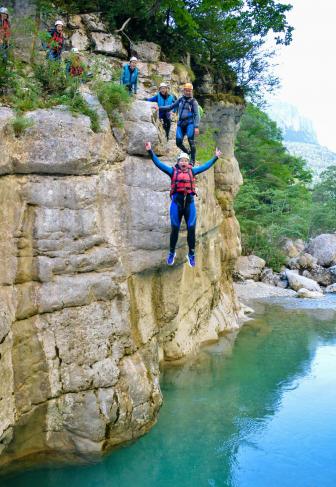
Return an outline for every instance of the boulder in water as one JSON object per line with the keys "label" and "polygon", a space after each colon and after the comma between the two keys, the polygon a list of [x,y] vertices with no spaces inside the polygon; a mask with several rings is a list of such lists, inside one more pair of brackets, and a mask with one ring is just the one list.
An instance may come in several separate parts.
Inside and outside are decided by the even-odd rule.
{"label": "boulder in water", "polygon": [[317,283],[311,279],[308,278],[300,275],[295,272],[290,270],[286,270],[286,274],[289,284],[289,285],[293,290],[297,291],[303,288],[308,289],[306,290],[312,291],[321,292],[321,289],[318,283]]}
{"label": "boulder in water", "polygon": [[323,297],[323,293],[321,292],[315,291],[311,291],[307,289],[303,288],[302,288],[297,291],[297,296],[298,298],[315,299],[319,299]]}
{"label": "boulder in water", "polygon": [[325,292],[328,293],[336,293],[336,283],[330,285],[326,288]]}

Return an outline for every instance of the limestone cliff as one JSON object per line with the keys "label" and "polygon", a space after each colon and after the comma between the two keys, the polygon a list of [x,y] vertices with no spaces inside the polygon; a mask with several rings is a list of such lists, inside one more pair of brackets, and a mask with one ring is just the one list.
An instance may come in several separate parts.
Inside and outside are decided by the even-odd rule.
{"label": "limestone cliff", "polygon": [[[241,183],[241,176],[233,151],[234,139],[242,107],[221,102],[207,106],[203,126],[212,126],[224,155],[214,168],[199,178],[197,268],[191,269],[185,263],[186,243],[185,232],[181,233],[176,266],[168,269],[165,264],[169,235],[169,179],[155,168],[144,152],[143,139],[150,139],[163,159],[171,163],[177,152],[172,141],[168,147],[149,103],[137,99],[125,116],[124,130],[112,130],[106,115],[93,96],[86,92],[87,101],[99,108],[102,131],[96,134],[91,131],[89,118],[82,116],[74,116],[63,107],[32,112],[27,115],[35,123],[20,137],[16,137],[11,127],[12,111],[5,107],[0,108],[0,221],[1,225],[0,252],[0,465],[7,465],[17,459],[31,461],[44,457],[67,460],[91,458],[114,446],[135,438],[147,431],[155,421],[162,401],[159,383],[159,363],[163,360],[176,360],[196,350],[202,342],[216,339],[220,333],[237,328],[238,305],[232,288],[231,269],[240,251],[239,229],[232,207],[233,198]],[[168,81],[179,82],[168,63],[141,63],[142,93],[155,71]]]}

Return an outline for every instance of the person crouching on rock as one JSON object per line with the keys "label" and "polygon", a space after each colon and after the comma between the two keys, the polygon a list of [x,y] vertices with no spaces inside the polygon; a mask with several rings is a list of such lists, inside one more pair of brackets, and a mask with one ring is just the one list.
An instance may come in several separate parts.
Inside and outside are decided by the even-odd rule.
{"label": "person crouching on rock", "polygon": [[[176,134],[176,145],[185,153],[189,154],[191,159],[191,165],[195,165],[196,152],[195,135],[199,136],[199,126],[200,120],[199,107],[197,102],[193,97],[193,85],[190,83],[186,83],[183,88],[183,95],[171,105],[160,107],[161,112],[170,111],[176,109],[178,110],[178,120]],[[184,146],[183,141],[185,136],[187,136],[190,148],[190,151]]]}
{"label": "person crouching on rock", "polygon": [[152,149],[150,142],[146,142],[145,147],[154,164],[171,178],[171,189],[170,193],[171,197],[170,214],[171,225],[170,244],[170,248],[167,260],[168,265],[173,266],[176,254],[175,250],[183,216],[187,226],[187,239],[189,250],[187,257],[187,261],[190,267],[195,267],[196,225],[196,208],[194,200],[196,193],[196,183],[195,176],[211,168],[222,154],[220,150],[216,148],[215,155],[212,159],[200,166],[194,168],[190,163],[190,159],[188,154],[181,152],[174,167],[168,166],[160,161]]}
{"label": "person crouching on rock", "polygon": [[68,77],[79,79],[84,82],[85,74],[85,66],[80,56],[78,48],[72,48],[71,50],[71,54],[69,59],[66,63],[66,73]]}
{"label": "person crouching on rock", "polygon": [[135,94],[137,94],[138,69],[136,66],[137,62],[137,58],[135,57],[131,57],[129,63],[123,66],[120,80],[120,84],[125,86],[127,88],[130,95]]}
{"label": "person crouching on rock", "polygon": [[145,101],[156,102],[158,106],[159,110],[159,118],[162,124],[166,134],[167,142],[169,139],[171,124],[171,111],[162,111],[160,108],[164,106],[170,105],[174,103],[175,99],[173,95],[169,93],[169,89],[167,84],[163,82],[159,87],[159,92],[154,96],[149,98],[145,98]]}

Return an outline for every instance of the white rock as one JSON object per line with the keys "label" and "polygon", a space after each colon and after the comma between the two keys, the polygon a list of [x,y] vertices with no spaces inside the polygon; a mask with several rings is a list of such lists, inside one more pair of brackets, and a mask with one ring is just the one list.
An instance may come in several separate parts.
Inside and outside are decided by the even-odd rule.
{"label": "white rock", "polygon": [[103,53],[107,55],[118,57],[122,59],[127,59],[128,54],[125,48],[123,47],[121,37],[116,35],[109,34],[98,32],[92,32],[91,36],[95,46],[94,50],[99,53]]}
{"label": "white rock", "polygon": [[297,291],[297,297],[299,298],[318,299],[322,298],[324,293],[316,291],[311,291],[307,289],[303,288],[302,288]]}
{"label": "white rock", "polygon": [[305,277],[298,274],[293,271],[287,270],[286,273],[287,278],[289,283],[289,285],[293,290],[297,291],[302,288],[304,288],[310,291],[322,292],[320,287],[316,282],[311,279]]}
{"label": "white rock", "polygon": [[137,58],[142,61],[153,62],[158,62],[160,58],[161,52],[161,47],[157,44],[150,42],[143,41],[136,44],[132,44],[132,54],[134,53]]}
{"label": "white rock", "polygon": [[239,257],[236,263],[235,270],[235,276],[239,279],[250,279],[259,280],[260,275],[266,264],[264,260],[257,256],[253,255],[243,256]]}
{"label": "white rock", "polygon": [[80,30],[77,30],[72,36],[70,40],[71,42],[71,47],[76,48],[80,51],[84,51],[88,49],[90,45],[90,42],[87,36],[84,31]]}
{"label": "white rock", "polygon": [[306,249],[310,254],[317,258],[318,264],[325,267],[328,267],[336,265],[336,234],[321,234],[315,238],[310,241]]}
{"label": "white rock", "polygon": [[83,14],[81,17],[83,22],[88,29],[89,30],[93,32],[107,32],[107,29],[105,25],[102,21],[99,14]]}

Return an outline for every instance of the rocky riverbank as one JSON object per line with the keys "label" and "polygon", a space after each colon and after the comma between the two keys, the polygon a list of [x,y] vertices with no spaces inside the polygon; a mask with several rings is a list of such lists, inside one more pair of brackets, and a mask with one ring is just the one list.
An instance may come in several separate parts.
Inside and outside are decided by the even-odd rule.
{"label": "rocky riverbank", "polygon": [[279,295],[285,295],[282,291],[289,292],[299,298],[306,298],[315,299],[322,298],[325,293],[336,293],[336,234],[322,234],[305,243],[301,240],[294,241],[287,239],[283,244],[283,249],[286,255],[286,266],[278,273],[266,267],[266,262],[259,257],[253,255],[240,257],[237,261],[234,273],[235,279],[237,281],[236,288],[242,296],[256,293],[256,297]]}

